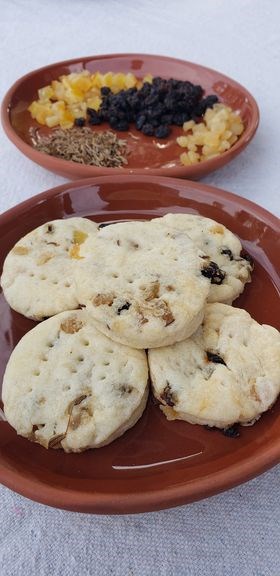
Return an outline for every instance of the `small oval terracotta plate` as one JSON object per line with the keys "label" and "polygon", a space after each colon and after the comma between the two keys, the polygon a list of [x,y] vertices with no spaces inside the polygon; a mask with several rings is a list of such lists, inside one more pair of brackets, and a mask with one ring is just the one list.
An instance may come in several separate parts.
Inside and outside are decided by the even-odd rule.
{"label": "small oval terracotta plate", "polygon": [[[10,88],[2,103],[2,124],[7,135],[14,144],[30,159],[51,171],[71,179],[83,178],[99,175],[134,174],[141,175],[145,174],[197,179],[225,165],[242,151],[254,136],[259,120],[258,106],[250,93],[238,83],[214,70],[182,60],[161,56],[138,54],[115,54],[109,55],[87,57],[56,63],[34,71],[21,78]],[[172,77],[177,79],[188,80],[203,87],[206,94],[216,94],[222,102],[226,103],[235,110],[239,110],[245,125],[245,130],[234,146],[229,150],[217,157],[192,166],[182,166],[179,157],[184,150],[176,142],[176,136],[183,134],[182,128],[172,127],[172,133],[167,140],[159,140],[143,135],[131,125],[130,131],[117,133],[120,138],[126,138],[129,146],[128,165],[121,168],[102,168],[84,165],[52,157],[36,150],[32,146],[32,131],[37,127],[43,135],[50,133],[50,129],[43,127],[33,120],[27,109],[30,103],[37,98],[37,90],[64,74],[86,70],[90,71],[134,73],[137,77],[142,78],[148,73],[168,79]],[[107,124],[94,129],[101,130],[109,129]]]}
{"label": "small oval terracotta plate", "polygon": [[[178,421],[168,422],[151,398],[143,416],[135,427],[108,446],[78,454],[66,454],[59,450],[48,450],[21,437],[5,422],[0,422],[0,482],[30,498],[46,504],[71,510],[96,513],[125,513],[149,511],[191,502],[219,492],[249,479],[277,463],[280,456],[280,401],[252,427],[242,428],[238,438],[228,438],[218,431]],[[151,177],[123,176],[118,178],[104,177],[64,185],[36,196],[8,211],[0,217],[1,244],[0,249],[0,269],[7,253],[18,239],[32,229],[51,219],[85,215],[101,223],[126,219],[147,219],[170,212],[189,212],[213,218],[222,223],[239,236],[245,248],[255,259],[256,264],[252,283],[247,286],[243,294],[235,304],[248,310],[258,322],[271,324],[279,328],[279,296],[280,284],[277,272],[279,233],[279,221],[260,207],[235,195],[201,184],[175,179]],[[0,383],[9,356],[18,341],[35,323],[12,311],[0,293]]]}

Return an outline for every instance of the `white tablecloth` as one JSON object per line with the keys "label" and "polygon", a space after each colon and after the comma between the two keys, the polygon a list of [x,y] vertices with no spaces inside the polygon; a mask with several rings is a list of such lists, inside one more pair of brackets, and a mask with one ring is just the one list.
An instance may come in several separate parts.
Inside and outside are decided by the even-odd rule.
{"label": "white tablecloth", "polygon": [[[0,0],[1,29],[0,42],[0,98],[17,78],[30,70],[52,62],[84,55],[120,52],[142,52],[168,55],[197,62],[221,71],[243,84],[254,94],[260,107],[261,121],[256,137],[243,154],[217,173],[206,177],[205,181],[244,196],[260,204],[276,214],[280,214],[279,177],[279,139],[280,129],[279,96],[280,91],[279,54],[280,39],[279,35],[280,5],[276,0],[195,0],[175,0],[168,3],[157,0]],[[92,576],[138,576],[142,575],[169,576],[280,576],[280,544],[279,531],[280,519],[279,488],[280,466],[246,484],[201,502],[171,510],[134,516],[102,517],[70,513],[49,508],[29,501],[4,487],[0,487],[0,576]],[[41,191],[64,182],[61,178],[45,171],[21,155],[1,131],[0,136],[1,157],[0,162],[1,185],[0,212]]]}

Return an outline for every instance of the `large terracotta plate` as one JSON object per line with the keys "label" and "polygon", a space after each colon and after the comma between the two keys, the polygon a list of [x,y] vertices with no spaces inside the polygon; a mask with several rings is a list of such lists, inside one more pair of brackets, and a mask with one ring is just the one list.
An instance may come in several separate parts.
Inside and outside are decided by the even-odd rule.
{"label": "large terracotta plate", "polygon": [[[95,56],[56,63],[34,71],[21,78],[10,88],[2,103],[2,123],[8,137],[29,158],[49,170],[71,179],[87,177],[103,174],[121,174],[125,173],[142,175],[146,173],[157,175],[197,179],[225,165],[243,150],[253,137],[258,126],[259,114],[257,105],[252,95],[242,86],[233,80],[218,72],[193,63],[163,56],[136,54],[116,54],[114,55]],[[188,80],[203,87],[206,93],[217,94],[220,100],[240,112],[245,125],[245,130],[234,146],[220,156],[192,166],[181,166],[179,157],[183,150],[176,143],[176,136],[182,133],[182,129],[173,127],[171,136],[166,140],[159,140],[143,135],[131,126],[130,132],[118,132],[119,137],[127,139],[130,151],[127,166],[122,168],[97,168],[55,158],[39,152],[32,147],[31,129],[40,126],[31,117],[27,109],[29,104],[37,97],[37,89],[46,85],[61,75],[83,70],[96,71],[131,72],[141,79],[148,72],[155,76]],[[41,133],[49,133],[50,129],[42,128]],[[105,124],[98,128],[103,130],[109,127]]]}
{"label": "large terracotta plate", "polygon": [[[0,480],[15,491],[43,503],[72,510],[99,513],[123,513],[155,510],[189,502],[217,493],[249,479],[276,464],[280,457],[280,401],[252,427],[242,428],[239,439],[226,438],[220,431],[209,431],[203,427],[182,422],[168,422],[151,399],[144,415],[134,428],[109,446],[79,454],[65,454],[61,451],[47,450],[18,436],[6,422],[0,422]],[[0,267],[8,251],[19,238],[35,227],[51,219],[75,216],[86,216],[100,222],[127,219],[147,219],[170,212],[191,212],[216,219],[238,234],[246,250],[254,257],[256,264],[252,282],[235,304],[250,312],[257,321],[271,324],[279,328],[279,297],[280,283],[277,271],[279,248],[279,221],[260,207],[235,195],[201,184],[168,178],[123,176],[118,178],[104,177],[68,184],[43,193],[15,207],[0,217],[1,244],[0,251]],[[11,311],[1,293],[0,298],[0,381],[10,354],[17,342],[35,323]]]}

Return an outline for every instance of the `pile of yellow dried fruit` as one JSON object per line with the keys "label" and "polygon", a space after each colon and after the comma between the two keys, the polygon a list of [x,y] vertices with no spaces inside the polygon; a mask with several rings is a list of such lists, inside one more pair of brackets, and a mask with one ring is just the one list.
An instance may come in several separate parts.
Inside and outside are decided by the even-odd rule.
{"label": "pile of yellow dried fruit", "polygon": [[192,120],[184,123],[183,129],[187,134],[177,138],[177,142],[180,146],[188,149],[188,152],[181,153],[180,160],[185,165],[191,165],[214,157],[229,149],[237,140],[244,130],[244,126],[239,114],[223,104],[216,103],[212,108],[207,108],[202,122],[196,123]]}
{"label": "pile of yellow dried fruit", "polygon": [[101,94],[101,88],[108,87],[113,94],[132,88],[140,88],[144,82],[152,82],[152,77],[150,74],[144,77],[141,81],[137,79],[135,75],[131,73],[125,74],[108,72],[104,74],[98,72],[91,74],[89,71],[85,70],[79,73],[74,72],[70,74],[61,76],[59,80],[54,80],[48,85],[38,90],[38,100],[33,101],[28,109],[33,117],[39,124],[51,127],[59,126],[64,129],[70,128],[74,125],[75,119],[86,118],[87,109],[98,110],[102,101]]}

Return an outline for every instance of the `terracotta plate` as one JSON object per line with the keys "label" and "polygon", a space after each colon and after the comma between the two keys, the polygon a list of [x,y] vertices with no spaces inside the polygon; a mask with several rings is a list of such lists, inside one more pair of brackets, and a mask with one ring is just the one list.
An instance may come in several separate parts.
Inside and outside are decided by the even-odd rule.
{"label": "terracotta plate", "polygon": [[[258,125],[259,115],[257,104],[249,92],[239,84],[216,71],[188,62],[163,56],[136,54],[114,54],[116,55],[95,56],[56,63],[29,73],[17,81],[6,94],[2,106],[2,121],[4,129],[11,140],[24,154],[47,169],[71,179],[100,175],[121,174],[125,173],[142,175],[146,173],[186,178],[197,179],[221,167],[240,153],[253,137]],[[180,164],[179,156],[183,149],[176,144],[176,136],[182,133],[182,129],[173,127],[171,136],[165,140],[159,140],[143,135],[131,126],[130,132],[119,132],[119,136],[127,139],[130,151],[128,165],[123,168],[101,168],[81,165],[73,162],[57,159],[37,151],[32,146],[31,129],[40,126],[31,117],[27,109],[29,104],[37,97],[37,90],[63,74],[84,70],[92,71],[133,73],[140,78],[149,73],[160,77],[187,80],[202,86],[207,94],[216,93],[221,101],[240,111],[245,124],[244,133],[231,149],[220,156],[196,165],[185,167]],[[41,128],[41,133],[49,133],[51,129]],[[105,124],[97,129],[103,130],[109,127]]]}
{"label": "terracotta plate", "polygon": [[[252,427],[242,428],[239,438],[231,439],[218,432],[181,422],[168,422],[151,400],[143,416],[133,429],[107,447],[78,454],[65,454],[61,451],[47,450],[18,436],[6,422],[0,422],[0,481],[14,490],[28,497],[53,506],[79,511],[99,513],[123,513],[155,510],[189,502],[219,492],[251,478],[277,463],[280,456],[280,401]],[[279,224],[276,218],[255,204],[229,193],[201,184],[168,178],[124,176],[118,178],[104,177],[64,185],[34,197],[12,209],[0,217],[1,244],[0,251],[0,267],[8,251],[19,238],[35,227],[51,219],[74,216],[86,216],[101,222],[129,219],[147,219],[173,211],[191,212],[216,219],[238,234],[244,246],[257,262],[252,284],[248,285],[243,296],[235,304],[247,309],[258,322],[271,324],[279,328],[279,297],[280,283],[276,269],[279,250]],[[0,332],[0,381],[10,354],[17,342],[35,323],[11,311],[1,293],[0,298],[1,327]]]}

